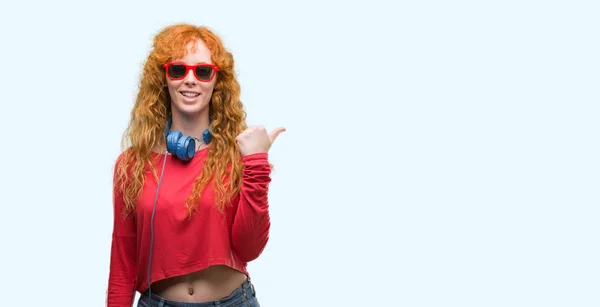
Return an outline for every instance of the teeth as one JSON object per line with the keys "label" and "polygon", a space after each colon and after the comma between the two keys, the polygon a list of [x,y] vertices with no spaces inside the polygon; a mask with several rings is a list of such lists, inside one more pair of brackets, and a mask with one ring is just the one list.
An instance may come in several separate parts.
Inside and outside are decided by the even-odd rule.
{"label": "teeth", "polygon": [[199,93],[189,92],[181,92],[182,95],[188,97],[196,97],[200,95]]}

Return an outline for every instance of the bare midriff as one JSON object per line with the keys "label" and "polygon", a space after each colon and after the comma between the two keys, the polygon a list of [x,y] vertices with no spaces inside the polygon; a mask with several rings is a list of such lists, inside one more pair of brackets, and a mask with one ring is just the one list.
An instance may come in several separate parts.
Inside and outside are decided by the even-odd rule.
{"label": "bare midriff", "polygon": [[151,288],[152,292],[157,294],[162,297],[171,300],[185,302],[204,302],[216,300],[229,296],[234,290],[242,285],[248,277],[243,273],[226,266],[217,265],[219,266],[212,266],[204,270],[181,276],[174,277],[158,281],[152,284]]}

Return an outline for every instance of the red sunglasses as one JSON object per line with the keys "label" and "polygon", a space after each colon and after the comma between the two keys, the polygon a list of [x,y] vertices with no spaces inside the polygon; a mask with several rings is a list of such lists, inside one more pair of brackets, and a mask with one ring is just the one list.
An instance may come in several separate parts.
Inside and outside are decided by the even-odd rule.
{"label": "red sunglasses", "polygon": [[214,77],[218,69],[218,66],[211,64],[206,63],[194,65],[186,65],[185,63],[175,62],[169,62],[164,64],[165,69],[168,77],[172,80],[182,80],[187,75],[189,70],[192,70],[197,80],[204,82],[210,82]]}

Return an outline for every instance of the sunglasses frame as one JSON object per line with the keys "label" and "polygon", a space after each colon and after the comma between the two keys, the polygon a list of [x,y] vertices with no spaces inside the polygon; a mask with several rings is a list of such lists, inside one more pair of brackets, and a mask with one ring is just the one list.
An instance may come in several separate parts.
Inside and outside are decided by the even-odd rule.
{"label": "sunglasses frame", "polygon": [[[184,63],[180,62],[168,62],[163,65],[166,74],[169,79],[174,80],[181,80],[185,78],[188,74],[191,69],[195,77],[198,81],[203,82],[209,82],[213,80],[219,68],[219,67],[213,64],[203,63],[198,64],[194,65],[188,65]],[[182,77],[178,78],[173,78],[169,73],[167,68],[172,65],[178,65],[185,66],[186,70]],[[212,74],[208,80],[202,79],[199,78],[196,72],[197,67],[212,67]]]}

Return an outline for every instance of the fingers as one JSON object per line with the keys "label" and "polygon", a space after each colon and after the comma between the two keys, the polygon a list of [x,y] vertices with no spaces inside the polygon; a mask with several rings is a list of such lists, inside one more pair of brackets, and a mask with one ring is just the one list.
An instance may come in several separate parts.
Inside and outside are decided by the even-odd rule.
{"label": "fingers", "polygon": [[286,129],[282,127],[281,127],[272,131],[269,135],[269,139],[271,143],[273,143],[279,134],[286,131]]}

